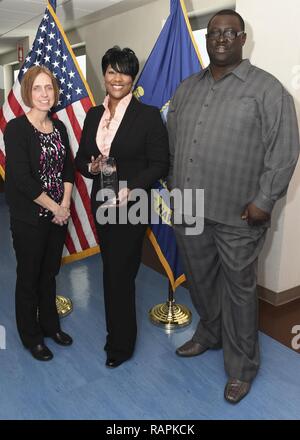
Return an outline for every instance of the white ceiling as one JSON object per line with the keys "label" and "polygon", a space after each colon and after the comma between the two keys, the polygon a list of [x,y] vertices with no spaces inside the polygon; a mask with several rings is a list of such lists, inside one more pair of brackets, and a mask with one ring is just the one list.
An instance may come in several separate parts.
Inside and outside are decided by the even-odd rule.
{"label": "white ceiling", "polygon": [[[18,41],[36,31],[44,13],[47,4],[47,0],[0,0],[0,55],[14,50]],[[57,0],[57,4],[56,13],[65,31],[69,30],[84,24],[88,24],[101,19],[142,5],[154,0]]]}

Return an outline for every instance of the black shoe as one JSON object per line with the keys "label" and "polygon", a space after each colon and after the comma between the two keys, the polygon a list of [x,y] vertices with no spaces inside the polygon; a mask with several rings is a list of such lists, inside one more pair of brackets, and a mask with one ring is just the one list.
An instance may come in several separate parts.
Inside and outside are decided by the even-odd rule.
{"label": "black shoe", "polygon": [[109,368],[115,368],[122,364],[122,363],[126,361],[124,360],[118,360],[107,358],[105,365]]}
{"label": "black shoe", "polygon": [[47,361],[52,359],[53,358],[53,354],[45,344],[41,343],[29,349],[33,357],[38,360],[43,361]]}
{"label": "black shoe", "polygon": [[60,330],[60,331],[50,336],[56,343],[61,345],[64,346],[68,346],[72,344],[73,342],[71,336]]}
{"label": "black shoe", "polygon": [[203,346],[199,343],[192,341],[194,340],[189,340],[184,344],[178,348],[177,347],[176,353],[178,356],[185,357],[191,357],[200,355],[209,349],[209,347],[205,346]]}

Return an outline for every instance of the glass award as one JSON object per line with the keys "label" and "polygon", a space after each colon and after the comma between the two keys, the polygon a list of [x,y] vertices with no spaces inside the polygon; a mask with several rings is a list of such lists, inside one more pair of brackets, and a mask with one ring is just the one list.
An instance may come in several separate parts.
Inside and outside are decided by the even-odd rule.
{"label": "glass award", "polygon": [[115,159],[112,157],[108,157],[102,156],[100,163],[100,176],[101,198],[106,206],[112,206],[117,205],[118,201],[117,199],[118,193],[118,187],[117,168]]}

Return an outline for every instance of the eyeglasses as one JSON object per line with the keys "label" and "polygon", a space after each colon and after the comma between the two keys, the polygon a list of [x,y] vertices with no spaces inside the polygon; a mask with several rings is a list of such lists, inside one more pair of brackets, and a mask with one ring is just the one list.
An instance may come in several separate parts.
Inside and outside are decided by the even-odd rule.
{"label": "eyeglasses", "polygon": [[210,40],[218,40],[221,36],[225,39],[230,40],[234,40],[239,36],[245,33],[243,32],[245,31],[235,31],[231,29],[229,29],[222,31],[218,29],[219,30],[214,30],[209,32],[206,34],[206,38]]}

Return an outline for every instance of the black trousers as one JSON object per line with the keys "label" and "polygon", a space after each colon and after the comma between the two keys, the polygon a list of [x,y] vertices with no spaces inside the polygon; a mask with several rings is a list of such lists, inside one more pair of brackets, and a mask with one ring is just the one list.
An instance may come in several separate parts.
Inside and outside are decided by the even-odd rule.
{"label": "black trousers", "polygon": [[61,262],[61,258],[67,229],[67,226],[60,226],[53,224],[48,218],[41,218],[38,225],[34,226],[15,219],[11,217],[11,229],[17,264],[17,275],[15,296],[16,318],[18,331],[21,339],[25,347],[30,348],[42,342],[44,336],[53,334],[60,330],[60,325],[56,305],[56,283],[55,278],[59,271]]}
{"label": "black trousers", "polygon": [[142,247],[147,225],[115,224],[99,225],[95,221],[98,233],[103,263],[103,278],[105,309],[107,332],[107,338],[105,348],[108,358],[119,360],[125,360],[131,357],[133,353],[136,339],[137,330],[135,298],[135,280],[141,261]]}

